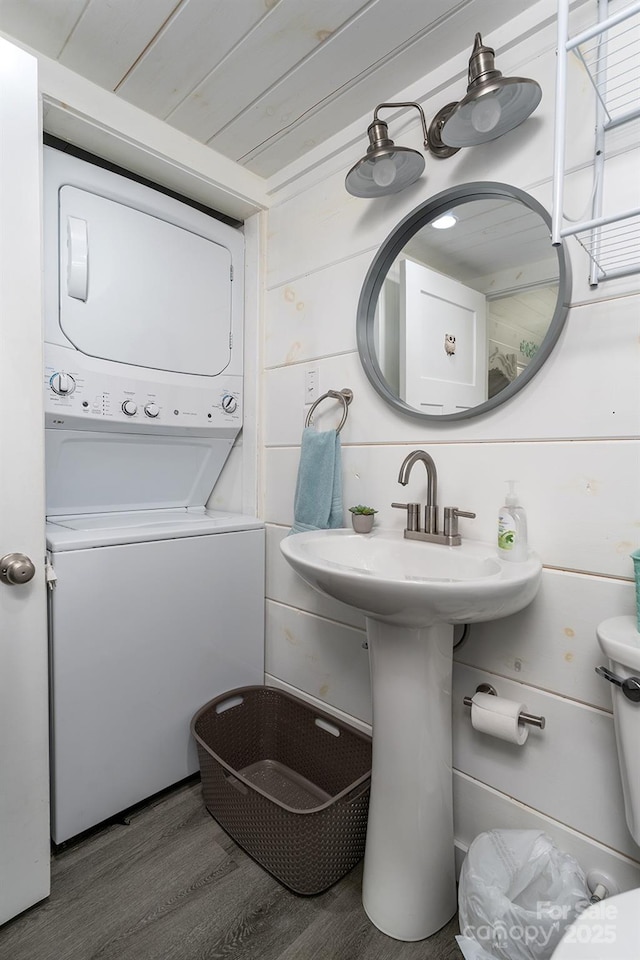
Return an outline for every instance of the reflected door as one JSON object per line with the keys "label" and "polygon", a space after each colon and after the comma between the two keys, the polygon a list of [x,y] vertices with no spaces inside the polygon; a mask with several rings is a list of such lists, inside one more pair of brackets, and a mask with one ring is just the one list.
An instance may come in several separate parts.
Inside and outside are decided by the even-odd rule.
{"label": "reflected door", "polygon": [[400,397],[410,406],[430,414],[446,414],[460,412],[487,400],[487,364],[486,299],[484,295],[459,282],[409,259],[400,261]]}

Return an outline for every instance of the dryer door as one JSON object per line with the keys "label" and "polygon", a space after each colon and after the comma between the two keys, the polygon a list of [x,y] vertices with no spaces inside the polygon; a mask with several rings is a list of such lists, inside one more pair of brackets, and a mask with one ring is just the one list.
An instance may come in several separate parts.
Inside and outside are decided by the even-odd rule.
{"label": "dryer door", "polygon": [[59,191],[60,286],[59,302],[61,330],[78,351],[91,356],[153,369],[215,377],[228,366],[231,354],[231,254],[226,247],[181,227],[118,202],[66,184]]}

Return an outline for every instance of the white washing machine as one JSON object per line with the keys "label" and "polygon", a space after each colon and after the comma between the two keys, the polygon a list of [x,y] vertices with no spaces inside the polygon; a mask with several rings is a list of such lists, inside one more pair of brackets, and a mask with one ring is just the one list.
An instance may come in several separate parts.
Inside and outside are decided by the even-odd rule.
{"label": "white washing machine", "polygon": [[208,511],[204,508],[242,424],[243,233],[156,191],[64,153],[46,147],[44,173],[45,301],[45,379],[47,538],[50,565],[52,837],[59,844],[197,771],[197,755],[188,730],[191,716],[207,700],[233,687],[264,682],[264,529],[256,518]]}
{"label": "white washing machine", "polygon": [[186,510],[152,511],[61,517],[47,524],[47,539],[57,580],[51,594],[52,766],[52,837],[58,844],[190,775],[198,770],[198,759],[188,726],[195,711],[212,697],[239,686],[263,683],[264,530],[258,521],[231,514]]}

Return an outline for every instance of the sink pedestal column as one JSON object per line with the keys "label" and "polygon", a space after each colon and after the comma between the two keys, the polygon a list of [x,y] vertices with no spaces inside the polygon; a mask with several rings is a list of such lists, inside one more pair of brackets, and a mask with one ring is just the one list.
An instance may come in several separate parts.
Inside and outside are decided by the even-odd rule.
{"label": "sink pedestal column", "polygon": [[403,627],[368,618],[366,622],[371,664],[373,707],[373,748],[371,793],[363,879],[363,906],[370,919],[384,934],[402,941],[419,941],[438,931],[455,913],[457,906],[453,840],[451,695],[453,626],[441,623],[423,628]]}

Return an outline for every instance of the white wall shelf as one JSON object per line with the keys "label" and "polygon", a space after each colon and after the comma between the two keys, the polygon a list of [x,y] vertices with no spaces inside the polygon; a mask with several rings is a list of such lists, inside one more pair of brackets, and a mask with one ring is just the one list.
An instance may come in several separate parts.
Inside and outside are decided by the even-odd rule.
{"label": "white wall shelf", "polygon": [[[604,214],[603,184],[606,155],[606,133],[613,129],[640,118],[640,1],[612,11],[614,4],[608,0],[598,0],[598,20],[591,27],[570,38],[568,27],[569,0],[558,0],[558,30],[552,243],[559,244],[565,237],[574,236],[586,251],[591,261],[590,284],[594,286],[603,281],[640,273],[640,206],[612,215]],[[596,99],[594,162],[594,184],[591,217],[581,222],[567,224],[563,211],[565,164],[565,127],[567,111],[567,58],[572,54],[579,57],[594,88]]]}

